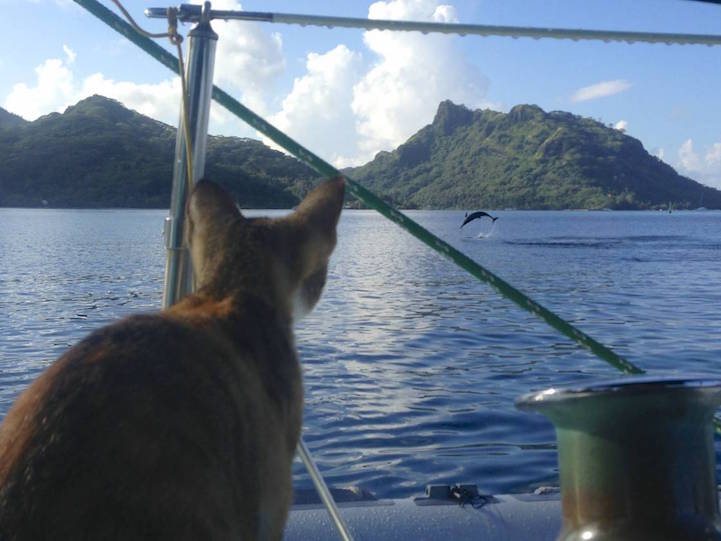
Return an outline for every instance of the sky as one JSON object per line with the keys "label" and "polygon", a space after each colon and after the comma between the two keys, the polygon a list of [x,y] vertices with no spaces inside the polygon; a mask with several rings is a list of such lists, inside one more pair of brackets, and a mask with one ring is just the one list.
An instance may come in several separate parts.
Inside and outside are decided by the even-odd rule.
{"label": "sky", "polygon": [[[721,190],[721,47],[612,43],[432,35],[310,27],[217,20],[211,25],[219,35],[214,83],[338,168],[365,163],[381,150],[392,150],[432,120],[440,101],[448,99],[473,109],[488,108],[504,112],[521,103],[535,103],[547,111],[561,110],[597,119],[640,140],[646,149],[689,177]],[[170,71],[71,0],[0,0],[4,26],[0,39],[0,106],[28,120],[66,108],[95,93],[110,97],[139,112],[175,126],[179,115],[179,79]],[[683,0],[413,0],[359,1],[215,0],[212,8],[482,24],[710,34],[721,35],[721,6]],[[211,108],[210,134],[263,138],[215,103]],[[178,4],[155,1],[123,0],[123,4],[140,25],[151,32],[165,31],[165,21],[145,19],[143,9]],[[110,0],[101,0],[104,5],[117,12]],[[186,36],[191,27],[183,25],[179,32]],[[173,51],[165,39],[158,42]]]}

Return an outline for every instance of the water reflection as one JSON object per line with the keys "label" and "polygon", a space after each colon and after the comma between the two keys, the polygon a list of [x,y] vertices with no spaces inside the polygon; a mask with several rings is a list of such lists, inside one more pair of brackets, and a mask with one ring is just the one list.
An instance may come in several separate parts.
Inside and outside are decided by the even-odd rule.
{"label": "water reflection", "polygon": [[[469,276],[378,215],[363,210],[343,213],[337,250],[332,259],[327,290],[317,309],[297,326],[297,341],[304,367],[306,391],[305,438],[330,484],[357,484],[388,498],[419,493],[427,483],[477,482],[484,490],[509,492],[557,480],[553,430],[545,418],[516,411],[512,400],[530,390],[616,376],[613,370]],[[565,213],[501,212],[491,236],[467,240],[458,229],[463,212],[410,212],[412,216],[440,236],[636,364],[653,371],[720,373],[721,318],[716,307],[721,304],[721,213]],[[53,359],[90,330],[132,312],[155,309],[160,303],[165,258],[162,240],[163,211],[31,211],[0,209],[0,315],[0,389],[0,416],[16,396]],[[311,486],[298,465],[298,484]]]}

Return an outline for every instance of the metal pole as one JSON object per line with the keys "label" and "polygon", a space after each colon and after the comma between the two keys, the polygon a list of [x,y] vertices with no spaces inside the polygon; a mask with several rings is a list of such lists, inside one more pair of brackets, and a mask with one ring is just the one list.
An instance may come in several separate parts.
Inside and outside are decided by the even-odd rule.
{"label": "metal pole", "polygon": [[[198,24],[189,34],[189,56],[187,66],[188,102],[187,106],[191,138],[193,177],[195,183],[204,174],[210,104],[212,96],[214,59],[218,36],[212,30],[209,23],[211,15],[210,2],[205,2],[202,9],[203,14]],[[181,118],[177,135],[170,211],[165,223],[166,246],[168,251],[166,267],[163,300],[163,309],[168,308],[193,290],[191,261],[184,233],[185,210],[188,193],[185,135],[183,128],[184,117],[181,105]],[[340,514],[326,485],[301,437],[298,450],[304,464],[343,541],[352,541],[352,537]]]}
{"label": "metal pole", "polygon": [[[210,106],[212,94],[214,61],[218,36],[210,27],[210,2],[205,2],[202,9],[202,16],[198,24],[189,34],[189,49],[186,73],[186,78],[188,89],[187,106],[193,170],[192,174],[194,183],[202,178],[205,170],[205,159]],[[188,195],[187,160],[183,114],[181,105],[179,128],[177,132],[170,211],[165,223],[165,234],[167,257],[162,305],[164,309],[170,307],[193,290],[192,266],[184,232],[185,208]]]}
{"label": "metal pole", "polygon": [[330,491],[327,486],[310,453],[302,437],[301,437],[297,448],[302,461],[306,467],[308,472],[322,502],[326,508],[340,536],[343,541],[354,541],[347,526],[341,516]]}

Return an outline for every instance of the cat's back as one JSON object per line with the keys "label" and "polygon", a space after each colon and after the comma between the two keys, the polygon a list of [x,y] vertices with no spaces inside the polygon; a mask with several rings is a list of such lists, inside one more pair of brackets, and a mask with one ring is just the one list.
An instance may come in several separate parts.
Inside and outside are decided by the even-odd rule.
{"label": "cat's back", "polygon": [[273,468],[263,465],[278,452],[286,463],[294,448],[300,423],[301,395],[300,374],[289,330],[263,302],[250,298],[240,308],[191,298],[164,314],[135,316],[91,334],[52,365],[19,399],[0,428],[0,539],[87,538],[253,538],[258,530],[256,510],[262,505],[264,475],[272,475]]}

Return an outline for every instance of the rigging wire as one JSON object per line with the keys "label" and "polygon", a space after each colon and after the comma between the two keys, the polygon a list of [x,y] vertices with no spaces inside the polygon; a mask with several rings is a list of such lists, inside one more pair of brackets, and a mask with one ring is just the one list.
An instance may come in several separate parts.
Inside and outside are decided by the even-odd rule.
{"label": "rigging wire", "polygon": [[[710,46],[721,45],[721,35],[625,31],[526,27],[433,22],[360,18],[232,10],[211,10],[210,15],[211,19],[237,20],[332,28],[336,27],[355,28],[370,30],[417,31],[424,33],[439,33],[461,35],[475,35],[485,37],[524,37],[536,39],[550,38],[554,39],[589,40],[598,40],[606,42],[645,43],[659,43],[689,45],[698,44]],[[183,4],[179,7],[178,16],[182,22],[198,22],[201,13],[200,6],[187,4]],[[147,8],[144,13],[149,17],[164,17],[165,8]]]}

